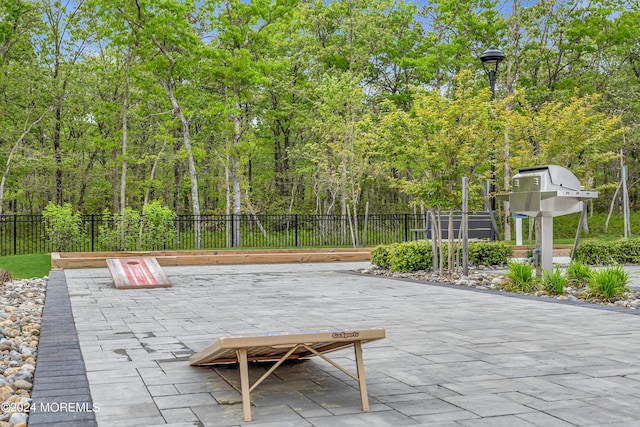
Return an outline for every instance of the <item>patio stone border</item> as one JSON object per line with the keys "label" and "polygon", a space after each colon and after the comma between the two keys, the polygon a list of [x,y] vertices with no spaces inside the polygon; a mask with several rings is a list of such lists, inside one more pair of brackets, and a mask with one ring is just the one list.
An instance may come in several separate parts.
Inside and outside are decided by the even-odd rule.
{"label": "patio stone border", "polygon": [[41,330],[32,395],[32,403],[28,423],[29,427],[63,427],[93,427],[97,426],[85,368],[76,329],[64,271],[51,271],[47,285],[45,302],[41,322]]}

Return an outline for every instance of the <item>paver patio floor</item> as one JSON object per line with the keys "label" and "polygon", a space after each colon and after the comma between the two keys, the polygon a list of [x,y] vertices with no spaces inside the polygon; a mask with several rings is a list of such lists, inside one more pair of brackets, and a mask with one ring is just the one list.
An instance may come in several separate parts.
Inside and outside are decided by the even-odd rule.
{"label": "paver patio floor", "polygon": [[[98,409],[94,414],[100,427],[173,425],[178,426],[368,426],[555,426],[586,425],[640,426],[640,317],[627,311],[546,302],[542,300],[352,273],[369,263],[332,263],[190,267],[164,267],[172,288],[116,290],[107,269],[65,270],[65,275],[91,397]],[[363,346],[371,411],[361,412],[357,383],[321,359],[285,364],[252,393],[252,423],[243,423],[238,370],[235,366],[213,368],[190,367],[187,358],[222,336],[311,329],[385,327],[388,338]],[[343,350],[330,354],[338,362],[355,371],[353,351]],[[254,364],[250,375],[257,379],[267,368]]]}

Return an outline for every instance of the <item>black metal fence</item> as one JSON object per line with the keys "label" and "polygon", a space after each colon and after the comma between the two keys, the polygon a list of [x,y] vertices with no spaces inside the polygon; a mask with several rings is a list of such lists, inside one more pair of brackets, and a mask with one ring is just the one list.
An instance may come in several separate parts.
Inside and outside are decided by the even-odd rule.
{"label": "black metal fence", "polygon": [[[411,230],[423,228],[426,223],[425,216],[418,214],[373,214],[356,216],[300,214],[280,215],[200,215],[200,249],[215,249],[236,247],[245,248],[335,247],[370,246],[412,240]],[[52,247],[47,235],[43,215],[0,215],[0,256],[10,255],[44,253],[59,250]],[[158,239],[151,243],[141,237],[147,233],[143,226],[138,236],[129,236],[119,245],[122,250],[183,250],[196,249],[195,216],[180,214],[158,248]],[[104,220],[102,215],[88,214],[82,216],[81,236],[68,244],[67,251],[94,251],[113,250],[113,234],[114,220]],[[234,242],[234,223],[239,232]]]}

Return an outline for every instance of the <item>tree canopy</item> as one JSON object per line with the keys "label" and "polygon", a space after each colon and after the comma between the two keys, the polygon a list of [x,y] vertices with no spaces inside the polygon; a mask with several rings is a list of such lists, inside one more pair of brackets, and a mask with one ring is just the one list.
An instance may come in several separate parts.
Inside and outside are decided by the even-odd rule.
{"label": "tree canopy", "polygon": [[[553,162],[570,168],[582,182],[602,191],[596,206],[607,207],[620,179],[620,155],[627,165],[630,185],[640,178],[640,13],[637,1],[601,0],[590,1],[448,0],[421,2],[387,0],[251,0],[160,1],[68,0],[7,0],[0,3],[0,213],[41,213],[49,203],[69,204],[83,213],[124,212],[157,200],[177,213],[339,213],[369,211],[402,212],[417,204],[455,210],[460,204],[460,177],[469,176],[474,206],[480,208],[492,164],[497,172],[497,191],[507,190],[509,170]],[[492,101],[479,55],[493,44],[507,56],[499,69],[496,96]],[[629,187],[632,208],[638,199],[638,185]]]}

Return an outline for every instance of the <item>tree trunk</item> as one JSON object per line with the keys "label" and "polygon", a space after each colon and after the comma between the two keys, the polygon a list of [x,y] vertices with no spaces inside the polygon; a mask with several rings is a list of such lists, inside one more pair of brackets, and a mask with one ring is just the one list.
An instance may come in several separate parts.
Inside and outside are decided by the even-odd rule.
{"label": "tree trunk", "polygon": [[196,249],[201,249],[201,224],[197,175],[191,142],[190,128],[188,120],[182,111],[172,89],[171,82],[167,80],[162,80],[161,83],[172,105],[174,114],[180,121],[182,129],[183,143],[187,155],[188,169],[191,187],[191,197],[194,220],[194,228]]}
{"label": "tree trunk", "polygon": [[123,249],[125,249],[125,226],[126,190],[127,158],[126,160],[127,151],[128,129],[128,124],[127,120],[129,99],[129,86],[128,67],[129,55],[127,55],[127,65],[125,68],[125,75],[123,99],[122,118],[122,136],[121,140],[122,146],[122,161],[121,170],[120,193],[120,231],[121,229],[120,241]]}
{"label": "tree trunk", "polygon": [[[241,185],[239,173],[239,155],[234,155],[231,160],[231,171],[232,197],[232,232],[233,246],[237,247],[241,246],[240,233],[241,196]],[[239,101],[236,106],[238,110],[238,114],[234,114],[232,118],[234,127],[232,139],[233,149],[236,150],[240,143],[242,126],[240,114],[241,108]],[[240,95],[238,89],[234,87],[234,96],[237,101]]]}
{"label": "tree trunk", "polygon": [[[0,181],[0,216],[3,212],[4,190],[5,190],[6,180],[8,176],[12,160],[15,153],[20,144],[28,134],[34,126],[40,122],[49,111],[51,111],[51,107],[43,112],[35,121],[30,124],[25,128],[20,136],[14,143],[8,155],[3,175]],[[29,116],[29,112],[27,110],[27,117]]]}

